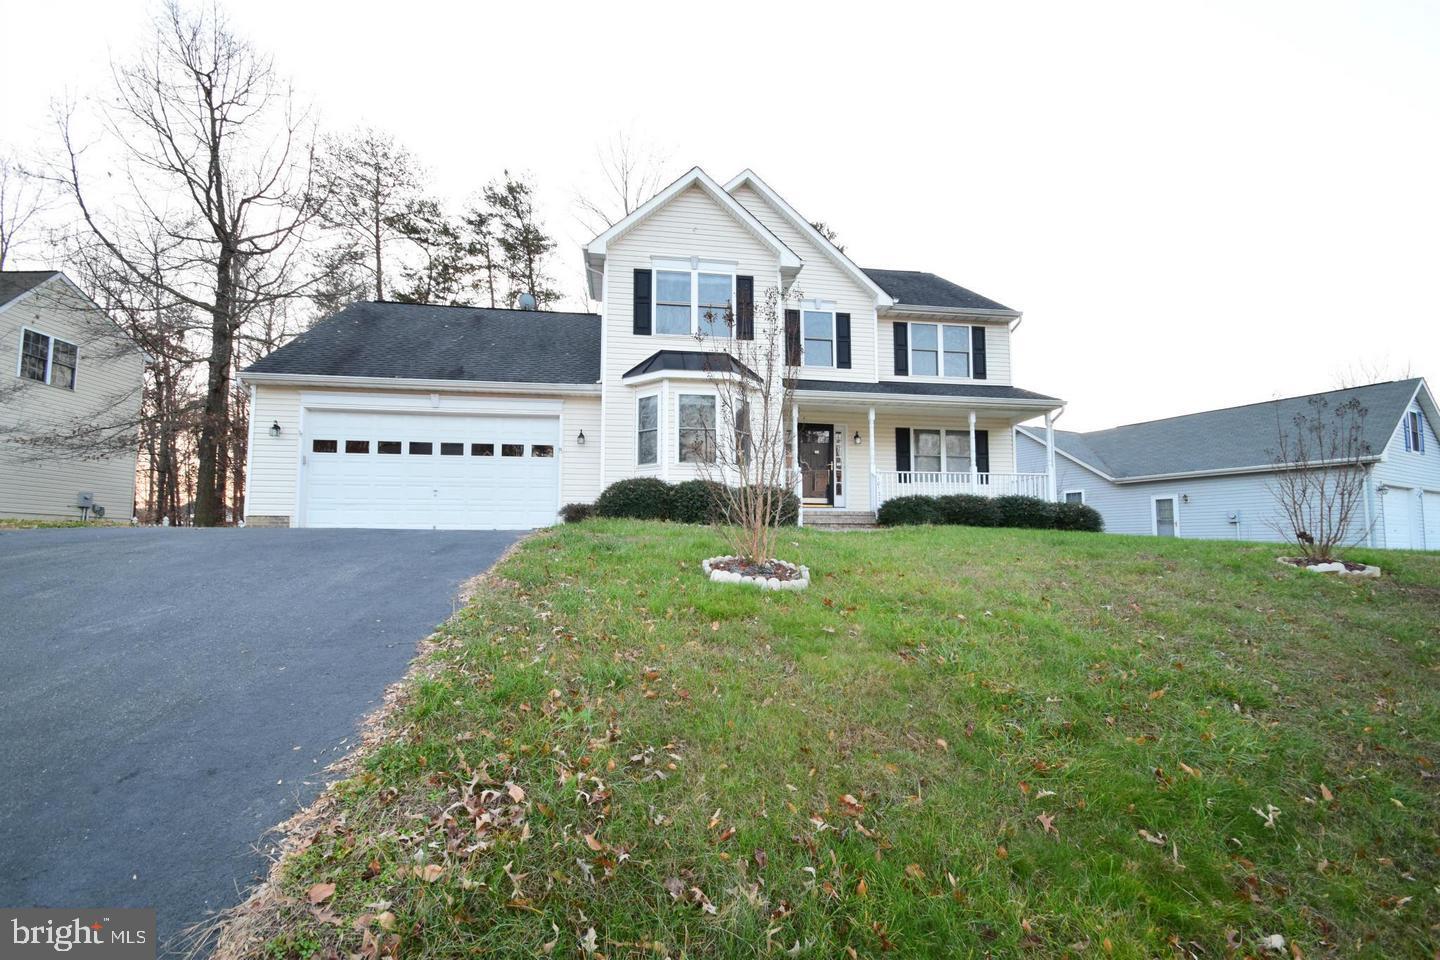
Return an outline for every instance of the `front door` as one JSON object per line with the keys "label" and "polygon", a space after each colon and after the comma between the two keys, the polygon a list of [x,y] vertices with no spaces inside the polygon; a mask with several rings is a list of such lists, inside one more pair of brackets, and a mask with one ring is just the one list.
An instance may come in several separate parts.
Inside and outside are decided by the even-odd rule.
{"label": "front door", "polygon": [[802,477],[802,496],[807,501],[834,504],[833,464],[834,458],[834,426],[830,424],[799,424],[799,461]]}
{"label": "front door", "polygon": [[1168,537],[1176,537],[1177,529],[1175,513],[1175,500],[1171,498],[1155,498],[1154,503],[1154,512],[1155,532],[1157,536]]}

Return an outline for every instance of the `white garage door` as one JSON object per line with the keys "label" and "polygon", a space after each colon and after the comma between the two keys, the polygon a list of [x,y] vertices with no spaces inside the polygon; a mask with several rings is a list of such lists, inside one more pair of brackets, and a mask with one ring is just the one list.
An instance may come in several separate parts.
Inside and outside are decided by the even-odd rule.
{"label": "white garage door", "polygon": [[1414,491],[1408,488],[1390,487],[1384,494],[1383,502],[1385,547],[1395,549],[1408,549],[1412,547],[1411,501],[1414,496]]}
{"label": "white garage door", "polygon": [[1425,536],[1424,549],[1434,551],[1440,551],[1440,492],[1426,491],[1422,499],[1424,538]]}
{"label": "white garage door", "polygon": [[303,525],[310,527],[372,527],[436,529],[525,529],[555,523],[559,488],[558,456],[559,422],[557,417],[396,413],[307,410],[304,424]]}

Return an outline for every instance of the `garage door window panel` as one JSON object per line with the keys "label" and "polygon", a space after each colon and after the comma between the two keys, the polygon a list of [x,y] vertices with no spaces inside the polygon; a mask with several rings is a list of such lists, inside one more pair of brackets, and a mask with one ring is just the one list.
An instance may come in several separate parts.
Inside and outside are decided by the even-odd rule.
{"label": "garage door window panel", "polygon": [[475,457],[493,457],[495,453],[494,443],[473,443],[471,446],[471,455]]}
{"label": "garage door window panel", "polygon": [[368,454],[370,451],[370,442],[367,440],[345,440],[345,453],[350,454]]}
{"label": "garage door window panel", "polygon": [[544,444],[536,444],[532,445],[531,452],[532,457],[541,458],[549,458],[554,456],[554,449],[552,445]]}
{"label": "garage door window panel", "polygon": [[427,456],[433,454],[433,442],[425,442],[411,441],[409,444],[409,453],[412,455],[423,455]]}
{"label": "garage door window panel", "polygon": [[501,453],[502,457],[513,458],[523,457],[525,450],[524,444],[501,444]]}
{"label": "garage door window panel", "polygon": [[312,442],[312,452],[317,453],[334,453],[338,452],[338,441],[331,439],[317,439]]}
{"label": "garage door window panel", "polygon": [[377,446],[377,452],[380,454],[397,455],[402,453],[402,443],[399,441],[378,441]]}
{"label": "garage door window panel", "polygon": [[463,456],[464,452],[464,444],[459,442],[442,442],[440,446],[440,454],[443,456]]}

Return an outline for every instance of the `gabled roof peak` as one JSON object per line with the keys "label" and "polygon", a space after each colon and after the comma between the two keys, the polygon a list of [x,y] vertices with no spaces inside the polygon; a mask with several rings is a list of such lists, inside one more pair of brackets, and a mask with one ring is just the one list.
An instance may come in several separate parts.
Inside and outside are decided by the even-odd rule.
{"label": "gabled roof peak", "polygon": [[701,189],[758,239],[775,253],[779,260],[782,277],[790,280],[803,266],[803,259],[779,239],[700,167],[695,166],[633,211],[591,240],[584,248],[589,289],[592,297],[599,299],[602,295],[604,263],[609,245],[643,222],[681,193],[693,187]]}

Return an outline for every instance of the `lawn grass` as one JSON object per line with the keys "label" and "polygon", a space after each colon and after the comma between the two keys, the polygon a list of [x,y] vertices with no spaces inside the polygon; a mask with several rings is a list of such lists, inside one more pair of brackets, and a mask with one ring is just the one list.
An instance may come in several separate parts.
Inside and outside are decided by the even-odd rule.
{"label": "lawn grass", "polygon": [[788,531],[780,555],[812,567],[810,591],[774,594],[703,580],[697,562],[724,547],[706,528],[598,520],[534,536],[442,631],[440,650],[390,721],[389,735],[337,789],[331,817],[286,864],[255,949],[273,957],[392,952],[401,957],[566,957],[947,956],[1258,957],[1263,937],[1280,933],[1300,956],[1432,957],[1440,946],[1440,799],[1433,765],[1440,740],[1440,556],[1354,550],[1351,557],[1385,567],[1381,581],[1321,576],[1275,564],[1276,546],[958,528],[915,528],[851,535]]}

